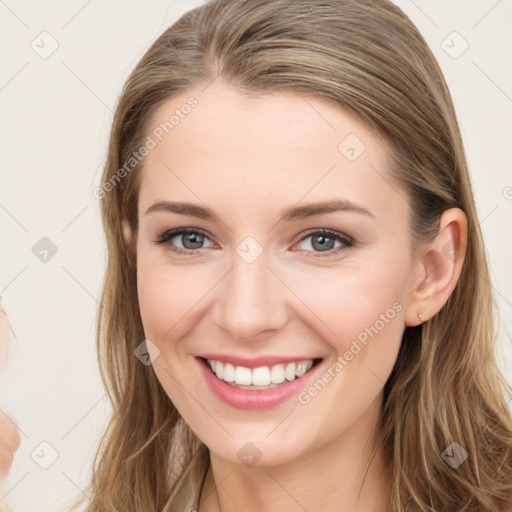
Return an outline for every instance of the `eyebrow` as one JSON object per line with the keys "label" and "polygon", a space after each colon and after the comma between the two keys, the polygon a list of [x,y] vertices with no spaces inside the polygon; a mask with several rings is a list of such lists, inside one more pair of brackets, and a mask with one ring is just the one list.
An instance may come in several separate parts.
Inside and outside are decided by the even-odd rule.
{"label": "eyebrow", "polygon": [[[339,211],[346,211],[360,213],[375,218],[375,216],[367,209],[360,205],[345,199],[334,199],[326,201],[311,203],[300,206],[293,206],[282,211],[278,222],[288,222],[306,219],[312,217],[328,213]],[[168,212],[196,217],[205,220],[216,222],[221,220],[211,209],[207,207],[185,202],[159,201],[149,207],[145,213],[146,214],[154,212]]]}

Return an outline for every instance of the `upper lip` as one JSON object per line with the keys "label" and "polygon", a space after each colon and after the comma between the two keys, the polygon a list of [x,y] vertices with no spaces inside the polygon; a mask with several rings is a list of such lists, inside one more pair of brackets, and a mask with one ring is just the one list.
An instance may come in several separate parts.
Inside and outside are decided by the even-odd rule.
{"label": "upper lip", "polygon": [[298,362],[306,360],[320,359],[316,357],[297,357],[265,356],[261,356],[250,358],[246,358],[237,356],[217,354],[202,354],[197,357],[213,360],[220,361],[223,363],[229,363],[235,366],[241,366],[249,368],[254,368],[266,366],[272,366],[278,364],[287,364],[293,362]]}

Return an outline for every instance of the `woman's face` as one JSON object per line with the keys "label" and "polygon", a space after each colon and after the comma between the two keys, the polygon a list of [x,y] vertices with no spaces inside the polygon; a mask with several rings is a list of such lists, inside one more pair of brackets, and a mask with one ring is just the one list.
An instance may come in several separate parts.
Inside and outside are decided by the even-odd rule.
{"label": "woman's face", "polygon": [[[405,325],[404,313],[416,275],[408,226],[409,209],[405,193],[390,179],[389,154],[383,143],[353,116],[322,100],[284,92],[251,99],[218,80],[203,91],[198,88],[173,98],[159,108],[152,120],[142,174],[138,207],[137,270],[140,311],[157,378],[187,423],[216,456],[240,464],[246,456],[260,458],[259,465],[283,463],[343,439],[348,432],[361,431],[365,439],[377,421],[385,383],[395,363]],[[206,359],[218,361],[212,364],[221,379],[207,366]],[[247,389],[250,381],[267,389]],[[234,379],[242,386],[245,390],[225,381]],[[186,227],[189,233],[170,233]],[[306,360],[315,364],[294,364]]]}

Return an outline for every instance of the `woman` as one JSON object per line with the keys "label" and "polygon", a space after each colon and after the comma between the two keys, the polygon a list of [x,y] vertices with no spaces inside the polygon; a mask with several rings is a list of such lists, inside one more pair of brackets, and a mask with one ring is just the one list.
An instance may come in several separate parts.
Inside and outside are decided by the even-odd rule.
{"label": "woman", "polygon": [[316,3],[304,0],[219,0],[190,11],[160,36],[129,76],[116,109],[102,184],[98,190],[108,247],[108,262],[97,334],[102,372],[114,412],[96,459],[87,511],[123,510],[225,512],[234,510],[383,511],[512,511],[512,423],[503,391],[512,391],[497,369],[493,354],[493,304],[486,259],[457,120],[445,80],[427,44],[403,12],[386,0],[333,0]]}

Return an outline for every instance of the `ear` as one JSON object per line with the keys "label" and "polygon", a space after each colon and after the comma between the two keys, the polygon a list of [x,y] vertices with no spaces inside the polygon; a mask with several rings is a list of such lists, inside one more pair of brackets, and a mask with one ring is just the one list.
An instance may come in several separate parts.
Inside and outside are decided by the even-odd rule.
{"label": "ear", "polygon": [[417,265],[417,272],[415,276],[413,289],[409,295],[405,312],[405,326],[415,326],[423,323],[419,316],[423,316],[424,322],[439,312],[449,298],[457,283],[461,273],[466,252],[467,238],[467,218],[463,211],[457,207],[442,212],[438,234],[434,240],[421,246],[419,253]]}
{"label": "ear", "polygon": [[130,267],[134,267],[136,259],[136,249],[134,244],[135,240],[134,234],[132,229],[127,219],[122,219],[121,224],[122,232],[125,243],[126,251],[126,256]]}
{"label": "ear", "polygon": [[127,219],[123,219],[122,222],[122,230],[125,242],[126,242],[127,246],[129,246],[132,240],[133,234],[131,228]]}

